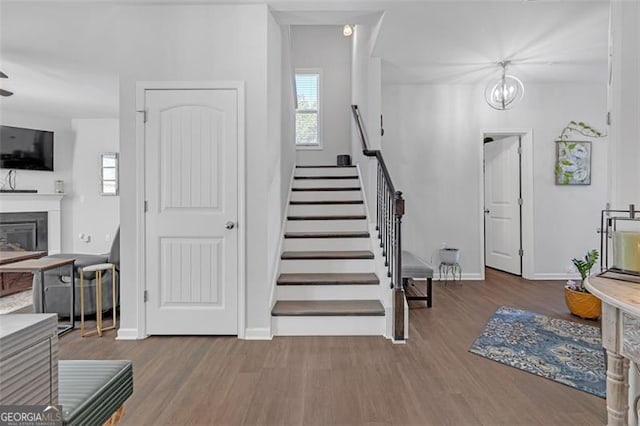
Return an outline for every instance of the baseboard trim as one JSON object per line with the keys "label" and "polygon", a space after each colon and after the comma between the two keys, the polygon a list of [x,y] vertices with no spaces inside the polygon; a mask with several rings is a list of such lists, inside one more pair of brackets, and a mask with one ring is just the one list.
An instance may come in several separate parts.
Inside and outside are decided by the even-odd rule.
{"label": "baseboard trim", "polygon": [[245,331],[244,340],[272,340],[273,336],[270,328],[246,328]]}
{"label": "baseboard trim", "polygon": [[[466,281],[479,281],[483,280],[482,274],[478,273],[462,273],[461,280]],[[443,279],[440,279],[437,271],[434,271],[434,274],[433,281],[440,281],[444,282],[445,280],[443,275]],[[447,281],[452,281],[449,274],[449,277]]]}
{"label": "baseboard trim", "polygon": [[534,273],[530,279],[535,280],[580,280],[581,278],[579,274],[565,273]]}
{"label": "baseboard trim", "polygon": [[140,336],[138,332],[138,329],[132,328],[120,328],[118,331],[117,335],[116,340],[140,340],[145,339],[149,336]]}

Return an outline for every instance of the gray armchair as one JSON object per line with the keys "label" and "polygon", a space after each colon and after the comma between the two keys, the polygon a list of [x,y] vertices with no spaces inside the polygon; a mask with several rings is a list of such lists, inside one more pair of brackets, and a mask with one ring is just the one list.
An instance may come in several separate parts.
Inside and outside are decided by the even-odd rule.
{"label": "gray armchair", "polygon": [[[68,276],[68,267],[46,271],[44,276],[45,304],[45,312],[56,313],[64,317],[69,317],[70,284],[72,279]],[[97,255],[93,254],[83,254],[65,253],[48,256],[54,258],[75,259],[74,270],[75,300],[75,316],[80,316],[80,269],[91,265],[103,263],[112,263],[116,265],[116,289],[119,289],[119,276],[120,252],[119,227],[112,242],[110,253]],[[95,273],[84,273],[84,282],[85,314],[95,314],[95,298],[96,294],[95,287],[97,283]],[[104,312],[113,308],[112,285],[111,272],[105,272],[102,278],[102,306]],[[41,313],[41,295],[40,274],[34,274],[33,283],[33,300],[34,312]]]}

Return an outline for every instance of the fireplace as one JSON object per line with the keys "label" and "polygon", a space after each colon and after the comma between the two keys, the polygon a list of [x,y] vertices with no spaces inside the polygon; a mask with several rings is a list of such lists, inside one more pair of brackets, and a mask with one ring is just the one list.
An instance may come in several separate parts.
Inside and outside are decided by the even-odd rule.
{"label": "fireplace", "polygon": [[48,246],[47,217],[47,212],[23,212],[19,213],[0,213],[0,250],[7,251],[47,251]]}
{"label": "fireplace", "polygon": [[[9,213],[0,213],[0,251],[42,251],[46,252],[48,248],[48,212],[11,212]],[[32,284],[32,275],[24,273],[4,273],[0,275],[0,296],[11,294],[31,288]]]}

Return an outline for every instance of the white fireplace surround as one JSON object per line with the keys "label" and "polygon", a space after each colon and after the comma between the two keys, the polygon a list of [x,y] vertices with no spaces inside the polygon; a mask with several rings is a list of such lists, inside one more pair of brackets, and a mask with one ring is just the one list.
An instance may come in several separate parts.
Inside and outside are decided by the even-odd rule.
{"label": "white fireplace surround", "polygon": [[2,193],[0,196],[0,212],[5,213],[34,212],[42,212],[46,211],[48,214],[48,254],[57,254],[61,252],[61,201],[64,194],[10,193]]}

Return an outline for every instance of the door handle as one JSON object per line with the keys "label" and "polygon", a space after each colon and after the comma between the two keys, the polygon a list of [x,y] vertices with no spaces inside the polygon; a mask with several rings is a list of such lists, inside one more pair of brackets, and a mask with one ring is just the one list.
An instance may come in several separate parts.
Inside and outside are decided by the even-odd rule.
{"label": "door handle", "polygon": [[229,221],[225,224],[225,228],[229,230],[233,229],[235,227],[235,223],[231,221]]}
{"label": "door handle", "polygon": [[485,214],[489,214],[490,212],[490,210],[489,209],[485,209],[484,212]]}

